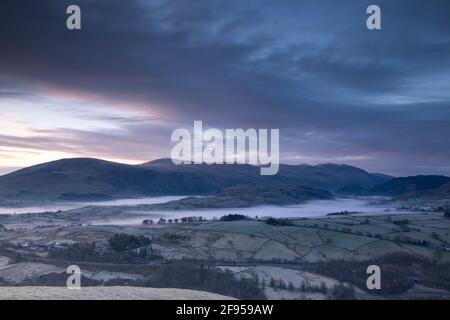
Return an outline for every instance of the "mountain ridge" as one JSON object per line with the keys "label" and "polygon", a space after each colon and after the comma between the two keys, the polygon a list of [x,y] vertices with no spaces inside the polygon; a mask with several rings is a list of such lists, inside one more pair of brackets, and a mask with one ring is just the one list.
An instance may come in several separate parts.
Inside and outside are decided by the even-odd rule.
{"label": "mountain ridge", "polygon": [[450,198],[450,177],[439,175],[415,175],[417,176],[402,177],[394,178],[372,189],[372,192],[384,195],[400,198]]}
{"label": "mountain ridge", "polygon": [[250,165],[208,165],[204,164],[196,165],[174,165],[170,159],[164,158],[136,165],[132,165],[92,158],[67,158],[44,163],[18,170],[0,177],[0,198],[7,199],[42,200],[87,200],[167,195],[202,195],[213,194],[223,189],[243,185],[280,185],[301,186],[332,191],[348,186],[357,186],[365,188],[371,188],[387,180],[373,175],[362,169],[347,165],[325,164],[315,166],[307,165],[289,165],[281,164],[279,174],[272,176],[260,176],[259,167]]}

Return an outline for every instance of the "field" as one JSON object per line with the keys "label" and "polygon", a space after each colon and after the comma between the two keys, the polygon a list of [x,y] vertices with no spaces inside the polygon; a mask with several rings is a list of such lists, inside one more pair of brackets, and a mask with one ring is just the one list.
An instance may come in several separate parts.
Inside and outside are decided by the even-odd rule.
{"label": "field", "polygon": [[[366,216],[357,215],[337,215],[320,218],[289,219],[287,225],[271,225],[261,220],[220,221],[124,226],[107,225],[103,226],[75,223],[71,220],[67,221],[44,220],[41,215],[34,220],[33,215],[26,218],[33,222],[25,225],[17,219],[5,218],[3,223],[7,230],[0,232],[0,277],[5,285],[27,285],[33,277],[42,277],[56,273],[62,274],[69,264],[81,265],[85,279],[99,283],[111,281],[121,281],[130,284],[142,282],[153,267],[171,265],[183,262],[233,273],[236,279],[253,279],[268,299],[329,299],[333,288],[343,283],[353,285],[355,289],[354,296],[360,299],[395,297],[401,298],[422,297],[444,298],[450,296],[450,279],[436,279],[428,273],[421,279],[421,270],[426,270],[428,265],[438,268],[435,274],[450,273],[450,220],[438,212],[417,213],[396,215],[383,214]],[[83,259],[79,261],[49,255],[50,251],[58,249],[63,251],[75,243],[95,244],[96,248],[107,248],[110,237],[120,233],[137,236],[142,235],[150,239],[153,255],[151,260],[138,262],[112,263],[108,261]],[[408,271],[408,275],[398,273],[403,282],[403,291],[396,289],[384,295],[368,292],[359,278],[353,282],[332,273],[326,267],[339,260],[343,267],[363,275],[368,264],[388,256],[403,256],[411,257],[417,267]],[[389,279],[395,283],[395,272],[402,269],[401,258],[384,264],[389,273]],[[63,286],[63,280],[58,280],[57,284]]]}

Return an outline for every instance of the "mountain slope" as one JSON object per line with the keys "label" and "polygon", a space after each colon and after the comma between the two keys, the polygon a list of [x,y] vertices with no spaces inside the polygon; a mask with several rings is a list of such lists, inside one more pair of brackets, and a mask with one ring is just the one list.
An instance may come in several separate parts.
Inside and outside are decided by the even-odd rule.
{"label": "mountain slope", "polygon": [[260,176],[258,167],[249,165],[185,165],[174,165],[170,159],[159,159],[139,165],[143,167],[161,171],[195,173],[210,174],[214,179],[227,180],[238,180],[242,183],[256,183],[254,182],[266,183],[289,184],[322,189],[331,191],[350,186],[357,186],[365,188],[371,188],[388,180],[393,177],[376,174],[371,174],[359,168],[347,165],[329,164],[323,164],[314,166],[310,165],[294,165],[280,164],[278,175],[270,176]]}
{"label": "mountain slope", "polygon": [[332,191],[340,188],[354,186],[364,188],[371,188],[378,184],[383,183],[384,179],[357,168],[345,165],[328,164],[315,166],[303,165],[280,165],[280,170],[278,174],[273,176],[261,176],[259,167],[248,165],[184,165],[176,166],[168,159],[162,159],[140,165],[130,165],[89,158],[77,158],[73,159],[63,159],[26,168],[0,177],[0,199],[39,200],[92,200],[163,195],[197,195],[212,194],[225,188],[233,187],[241,185],[279,185],[302,186]]}
{"label": "mountain slope", "polygon": [[177,194],[203,194],[208,192],[216,186],[210,184],[205,178],[198,175],[180,172],[162,172],[136,166],[117,163],[94,159],[78,158],[80,159],[64,159],[27,168],[0,177],[0,198],[7,199],[28,199],[33,200],[37,199],[54,200],[90,200],[114,198],[137,197],[148,195]]}
{"label": "mountain slope", "polygon": [[439,197],[447,195],[448,196],[450,188],[450,177],[435,175],[419,175],[416,176],[397,178],[392,179],[381,185],[372,189],[374,193],[398,197]]}

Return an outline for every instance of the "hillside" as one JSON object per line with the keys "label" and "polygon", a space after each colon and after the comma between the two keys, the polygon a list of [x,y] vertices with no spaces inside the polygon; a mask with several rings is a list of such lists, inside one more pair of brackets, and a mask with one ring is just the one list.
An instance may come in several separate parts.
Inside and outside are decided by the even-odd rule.
{"label": "hillside", "polygon": [[77,159],[65,159],[38,165],[23,169],[0,177],[0,199],[46,200],[102,200],[116,198],[136,197],[168,194],[172,195],[183,194],[205,194],[217,189],[217,185],[209,181],[207,176],[198,174],[179,172],[161,172],[142,167],[117,163],[94,159],[81,158]]}
{"label": "hillside", "polygon": [[239,180],[240,183],[251,183],[256,181],[296,185],[333,191],[344,187],[357,186],[367,188],[380,184],[388,180],[393,177],[377,174],[371,174],[366,171],[359,168],[347,165],[341,165],[328,163],[314,166],[305,164],[295,165],[280,164],[279,173],[274,176],[259,176],[259,167],[248,165],[174,165],[170,159],[158,159],[139,166],[163,172],[201,173],[211,175],[214,179],[227,180]]}
{"label": "hillside", "polygon": [[375,187],[372,191],[376,193],[390,196],[407,198],[414,197],[434,197],[438,198],[447,197],[450,195],[450,177],[435,175],[420,175],[416,176],[406,177],[392,179],[379,186]]}
{"label": "hillside", "polygon": [[80,290],[69,290],[64,287],[43,287],[37,286],[35,287],[1,287],[0,294],[0,300],[231,300],[232,298],[216,294],[205,292],[192,290],[180,289],[152,288],[130,287],[84,287]]}
{"label": "hillside", "polygon": [[450,198],[450,183],[446,183],[433,190],[433,194],[437,197],[442,198]]}
{"label": "hillside", "polygon": [[211,197],[190,197],[165,203],[146,206],[147,209],[166,210],[184,210],[212,208],[240,208],[264,205],[290,205],[299,204],[309,200],[323,200],[332,199],[333,195],[329,192],[323,190],[303,187],[281,186],[241,186],[225,189],[217,193]]}
{"label": "hillside", "polygon": [[385,177],[374,175],[355,167],[344,165],[327,164],[314,166],[304,165],[281,165],[279,174],[272,176],[260,176],[258,167],[247,165],[184,165],[176,166],[168,159],[162,159],[140,165],[130,165],[89,158],[77,158],[73,159],[63,159],[26,168],[0,177],[0,199],[39,200],[102,200],[114,198],[125,198],[162,195],[203,195],[212,194],[225,188],[243,185],[282,185],[301,186],[332,191],[346,187],[370,188],[385,181]]}

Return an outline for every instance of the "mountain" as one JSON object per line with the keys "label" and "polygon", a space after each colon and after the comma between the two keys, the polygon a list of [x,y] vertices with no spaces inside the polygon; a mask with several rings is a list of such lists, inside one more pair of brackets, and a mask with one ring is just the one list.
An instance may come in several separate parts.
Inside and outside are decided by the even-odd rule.
{"label": "mountain", "polygon": [[171,194],[175,195],[204,194],[217,187],[209,182],[206,178],[199,175],[180,172],[164,172],[152,170],[138,166],[117,163],[95,159],[81,158],[65,159],[42,164],[23,169],[0,177],[0,199],[46,200],[102,200],[114,198],[121,198]]}
{"label": "mountain", "polygon": [[446,183],[433,190],[434,197],[443,198],[449,199],[450,197],[450,183]]}
{"label": "mountain", "polygon": [[377,174],[373,175],[359,168],[347,165],[329,164],[322,164],[314,166],[305,164],[299,165],[294,165],[280,164],[278,175],[270,176],[261,176],[259,173],[259,167],[248,165],[208,165],[204,164],[198,165],[186,164],[178,165],[174,165],[170,159],[160,159],[142,164],[139,166],[155,170],[173,172],[196,173],[209,174],[214,180],[227,181],[236,181],[242,184],[252,184],[256,183],[269,184],[287,184],[322,189],[330,191],[334,191],[344,187],[355,186],[366,188],[371,188],[388,180],[393,177]]}
{"label": "mountain", "polygon": [[259,167],[248,165],[174,165],[170,159],[162,159],[138,165],[130,165],[89,158],[75,158],[59,160],[22,169],[0,177],[0,199],[37,200],[100,200],[105,199],[165,195],[203,195],[212,194],[223,189],[243,185],[280,185],[301,186],[332,191],[347,187],[371,188],[385,181],[385,178],[373,175],[361,169],[346,165],[327,164],[314,166],[306,165],[280,165],[279,174],[272,176],[261,176]]}
{"label": "mountain", "polygon": [[390,180],[394,178],[394,176],[384,174],[380,173],[371,173],[371,175],[379,178],[385,180],[383,181],[387,181]]}
{"label": "mountain", "polygon": [[303,186],[322,189],[332,191],[336,191],[343,188],[371,188],[386,181],[388,178],[371,174],[366,171],[359,168],[343,164],[320,164],[315,166],[307,165],[280,165],[280,174],[301,181]]}
{"label": "mountain", "polygon": [[398,178],[394,178],[372,189],[374,193],[397,197],[407,198],[412,197],[441,197],[450,195],[450,177],[435,175],[420,175],[416,176]]}

